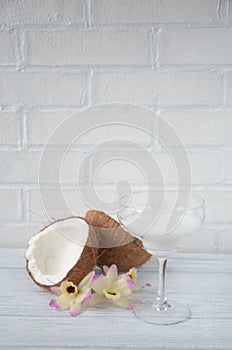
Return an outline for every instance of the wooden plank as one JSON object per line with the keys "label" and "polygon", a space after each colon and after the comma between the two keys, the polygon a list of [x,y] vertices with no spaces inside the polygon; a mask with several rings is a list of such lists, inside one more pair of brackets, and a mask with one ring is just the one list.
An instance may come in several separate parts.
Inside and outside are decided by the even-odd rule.
{"label": "wooden plank", "polygon": [[[167,291],[169,296],[178,301],[189,305],[192,310],[192,319],[186,323],[165,327],[144,324],[136,318],[132,312],[113,307],[88,309],[76,318],[71,318],[67,312],[58,312],[49,308],[48,303],[53,294],[45,291],[35,285],[28,277],[25,268],[24,250],[10,249],[0,250],[0,278],[1,282],[0,295],[0,348],[10,350],[19,348],[52,350],[73,348],[80,349],[110,350],[123,349],[155,349],[159,350],[172,349],[184,349],[188,350],[199,349],[232,350],[232,277],[232,255],[209,255],[179,254],[171,258],[168,267]],[[152,281],[152,288],[144,289],[137,294],[144,300],[153,298],[157,285],[157,265],[154,259],[139,269],[139,285]]]}
{"label": "wooden plank", "polygon": [[[54,298],[54,295],[47,293],[29,293],[19,296],[16,294],[7,299],[7,296],[0,298],[0,307],[1,313],[0,320],[6,316],[10,316],[14,317],[16,316],[39,317],[43,318],[44,317],[53,319],[56,318],[66,318],[69,316],[67,311],[60,312],[50,309],[49,304],[50,299]],[[183,294],[173,293],[169,295],[170,302],[171,300],[177,301],[187,305],[191,308],[192,314],[192,318],[197,319],[232,319],[232,310],[231,295],[209,295]],[[92,317],[101,319],[101,317],[112,317],[112,312],[115,317],[123,316],[125,318],[130,317],[130,312],[122,311],[121,309],[115,306],[110,306],[110,303],[108,307],[103,309],[99,308],[95,308]],[[148,293],[140,293],[140,296],[143,301],[154,299],[155,296],[153,292]],[[85,311],[82,317],[89,317],[89,313]]]}
{"label": "wooden plank", "polygon": [[[227,265],[227,262],[232,262],[232,254],[201,254],[177,253],[169,257],[170,263],[175,264],[182,266],[184,264],[180,261],[183,259],[187,262],[189,262],[190,266],[203,266],[207,267],[209,263],[210,264],[214,264],[216,261],[219,265]],[[24,267],[25,263],[25,258],[26,246],[25,249],[19,248],[20,249],[8,248],[0,248],[0,268],[3,267]],[[148,263],[144,265],[149,271],[156,259],[153,258]]]}
{"label": "wooden plank", "polygon": [[25,252],[27,250],[21,249],[15,249],[1,248],[0,251],[0,268],[5,268],[9,267],[14,268],[25,268],[25,256],[24,258]]}
{"label": "wooden plank", "polygon": [[16,344],[23,347],[28,345],[35,346],[38,344],[42,346],[57,346],[83,348],[88,346],[93,348],[98,347],[104,349],[116,348],[121,349],[154,349],[158,348],[169,349],[231,349],[232,335],[232,320],[207,320],[191,320],[187,322],[169,327],[164,327],[145,324],[132,315],[124,319],[123,315],[117,318],[112,315],[110,318],[93,318],[94,312],[89,311],[89,317],[69,318],[56,318],[53,323],[51,319],[32,317],[4,317],[4,321],[1,325],[1,342],[2,346],[12,345]]}
{"label": "wooden plank", "polygon": [[[232,255],[218,254],[197,254],[177,253],[170,257],[168,265],[169,270],[175,269],[176,270],[195,271],[201,273],[201,271],[208,272],[220,271],[224,270],[232,272]],[[25,268],[25,253],[26,249],[10,249],[6,248],[4,249],[0,249],[0,268]],[[143,265],[140,269],[144,271],[152,271],[157,270],[157,264],[156,259],[157,258],[153,257],[147,264]]]}
{"label": "wooden plank", "polygon": [[[232,294],[232,281],[231,274],[225,273],[224,272],[211,274],[205,273],[203,272],[199,274],[195,272],[175,271],[168,271],[167,276],[167,292],[170,293],[172,292],[185,294],[192,293],[209,295],[220,294]],[[24,269],[14,270],[16,269],[0,269],[0,275],[1,283],[6,287],[1,292],[1,296],[9,295],[14,295],[16,286],[18,295],[22,295],[25,293],[30,293],[36,290],[43,292],[43,290],[36,286],[32,280],[29,277],[27,273]],[[138,285],[143,285],[148,282],[151,283],[153,288],[157,289],[158,279],[157,272],[152,273],[140,270],[138,281]]]}

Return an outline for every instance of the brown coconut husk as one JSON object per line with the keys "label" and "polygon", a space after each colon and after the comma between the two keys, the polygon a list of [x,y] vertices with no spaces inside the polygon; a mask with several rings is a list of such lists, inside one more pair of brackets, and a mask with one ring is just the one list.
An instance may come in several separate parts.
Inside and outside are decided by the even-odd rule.
{"label": "brown coconut husk", "polygon": [[131,234],[125,231],[118,222],[103,212],[94,210],[89,210],[85,217],[89,225],[96,229],[98,234],[99,244],[99,253],[97,261],[97,265],[99,266],[116,264],[118,268],[118,271],[124,271],[129,269],[133,267],[137,267],[142,265],[150,259],[152,255],[147,252],[144,248],[142,242],[138,239],[134,238]]}
{"label": "brown coconut husk", "polygon": [[[93,270],[96,265],[97,261],[98,253],[98,243],[97,232],[93,227],[89,226],[89,233],[87,242],[78,261],[73,267],[66,275],[63,279],[56,284],[48,286],[40,283],[35,279],[28,267],[28,261],[26,258],[26,268],[28,273],[33,281],[39,286],[47,290],[54,286],[58,286],[65,280],[70,281],[77,285],[78,285],[83,278],[91,271]],[[75,218],[82,219],[88,223],[86,219],[82,217],[76,216],[66,218],[57,220],[56,220],[45,227],[38,232],[41,232],[48,227],[56,223],[56,222],[63,221],[68,219]]]}

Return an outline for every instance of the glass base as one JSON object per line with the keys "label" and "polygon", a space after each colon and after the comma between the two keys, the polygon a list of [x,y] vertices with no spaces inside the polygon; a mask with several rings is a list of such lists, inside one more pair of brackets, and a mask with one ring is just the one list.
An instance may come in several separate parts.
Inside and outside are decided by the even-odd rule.
{"label": "glass base", "polygon": [[186,306],[175,302],[171,303],[166,303],[161,308],[159,304],[155,304],[153,299],[142,304],[139,304],[134,307],[134,312],[137,318],[146,323],[150,324],[165,325],[169,325],[179,323],[186,321],[191,318],[191,313],[190,309]]}

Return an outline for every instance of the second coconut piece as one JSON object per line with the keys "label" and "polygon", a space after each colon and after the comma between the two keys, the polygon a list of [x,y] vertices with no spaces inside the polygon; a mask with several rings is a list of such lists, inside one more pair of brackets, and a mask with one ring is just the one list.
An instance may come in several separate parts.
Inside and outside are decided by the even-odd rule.
{"label": "second coconut piece", "polygon": [[143,244],[140,240],[136,239],[130,234],[124,230],[118,222],[103,212],[94,210],[89,210],[86,214],[86,220],[88,224],[94,227],[97,232],[99,241],[99,252],[97,261],[97,265],[101,266],[105,265],[110,266],[115,263],[118,267],[118,271],[124,271],[129,269],[132,267],[137,267],[142,265],[148,261],[152,256],[143,248]]}

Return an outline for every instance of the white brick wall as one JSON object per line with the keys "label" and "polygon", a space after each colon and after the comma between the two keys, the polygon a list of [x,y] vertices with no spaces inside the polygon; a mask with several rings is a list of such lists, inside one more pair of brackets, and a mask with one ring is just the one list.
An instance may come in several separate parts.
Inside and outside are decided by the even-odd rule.
{"label": "white brick wall", "polygon": [[227,82],[227,88],[225,93],[226,97],[226,103],[231,106],[232,104],[232,72],[230,72],[226,74]]}
{"label": "white brick wall", "polygon": [[[53,31],[49,32],[47,31],[39,32],[26,32],[25,50],[26,56],[25,62],[29,65],[47,65],[51,64],[56,65],[117,65],[144,64],[151,64],[150,49],[150,41],[151,33],[140,31],[119,31],[115,32],[79,31],[81,32],[73,31],[63,32]],[[64,41],[66,44],[64,47]]]}
{"label": "white brick wall", "polygon": [[20,221],[22,218],[22,210],[21,195],[21,191],[18,189],[2,189],[0,190],[1,202],[0,220],[1,222],[13,220],[14,221]]}
{"label": "white brick wall", "polygon": [[14,31],[0,31],[0,43],[1,41],[0,50],[0,64],[4,65],[5,64],[16,64],[17,42],[16,32]]}
{"label": "white brick wall", "polygon": [[14,146],[18,144],[19,144],[20,140],[19,135],[19,118],[17,114],[16,113],[0,111],[0,145],[5,145]]}
{"label": "white brick wall", "polygon": [[0,90],[0,103],[3,105],[45,105],[63,106],[61,105],[70,106],[68,105],[75,106],[83,103],[84,77],[80,73],[60,72],[30,72],[0,71],[0,78],[1,83]]}
{"label": "white brick wall", "polygon": [[[217,146],[231,146],[232,144],[231,129],[232,131],[232,111],[204,111],[206,110],[198,111],[189,111],[163,111],[162,115],[172,126],[176,131],[183,141],[185,145],[189,147],[206,146],[210,146],[211,148]],[[160,134],[165,136],[165,130],[160,129]]]}
{"label": "white brick wall", "polygon": [[[150,156],[154,157],[162,172],[167,186],[172,189],[177,183],[176,170],[165,151],[157,142],[155,136],[160,137],[167,142],[172,153],[181,154],[180,145],[176,143],[163,123],[151,112],[116,106],[107,111],[97,108],[89,114],[79,112],[97,103],[125,102],[144,106],[160,114],[184,142],[192,170],[191,183],[193,191],[202,195],[206,201],[206,221],[199,232],[183,241],[182,251],[232,253],[232,19],[232,1],[227,0],[19,0],[0,1],[0,219],[0,246],[11,247],[24,247],[31,236],[48,221],[72,214],[83,215],[89,206],[101,206],[105,202],[111,203],[117,198],[115,184],[122,180],[130,182],[132,188],[142,188],[148,177],[155,187],[159,186],[158,168],[154,171]],[[46,144],[47,148],[40,179],[38,184],[38,174],[41,168],[40,162]],[[102,204],[93,195],[94,184]],[[120,159],[103,163],[106,158],[119,157]],[[93,146],[106,143],[95,152]],[[117,125],[108,124],[117,121]]]}
{"label": "white brick wall", "polygon": [[216,105],[220,104],[222,92],[222,77],[220,72],[210,71],[158,71],[140,70],[136,72],[111,72],[101,73],[97,72],[93,74],[92,89],[93,87],[93,102],[97,103],[116,102],[121,101],[141,104],[146,105],[155,105],[158,103],[162,105]]}
{"label": "white brick wall", "polygon": [[55,23],[64,24],[68,25],[72,23],[81,23],[84,21],[84,17],[85,7],[84,0],[51,0],[47,1],[41,0],[23,0],[19,1],[9,0],[3,0],[0,5],[0,23],[9,25],[22,24],[51,24]]}
{"label": "white brick wall", "polygon": [[188,64],[192,65],[199,64],[231,64],[232,42],[232,28],[215,28],[207,29],[180,28],[169,29],[163,29],[160,35],[160,64]]}
{"label": "white brick wall", "polygon": [[110,1],[106,0],[92,0],[92,8],[93,24],[120,24],[165,23],[208,23],[218,19],[217,4],[216,0],[169,0],[162,1],[160,0],[113,0]]}

